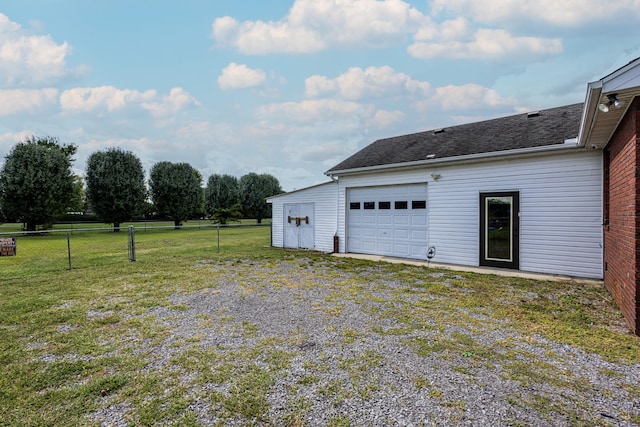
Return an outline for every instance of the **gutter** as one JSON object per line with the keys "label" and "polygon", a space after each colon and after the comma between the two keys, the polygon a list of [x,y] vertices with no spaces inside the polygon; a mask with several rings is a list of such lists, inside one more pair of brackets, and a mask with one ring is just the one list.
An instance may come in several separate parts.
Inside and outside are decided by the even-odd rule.
{"label": "gutter", "polygon": [[431,159],[391,164],[371,166],[347,169],[326,171],[325,174],[333,179],[334,176],[363,173],[374,171],[397,170],[421,168],[427,166],[434,166],[460,164],[476,163],[495,159],[520,158],[566,151],[572,151],[581,148],[585,148],[579,146],[579,140],[571,139],[562,144],[559,144],[510,150],[498,151],[457,156],[438,159]]}

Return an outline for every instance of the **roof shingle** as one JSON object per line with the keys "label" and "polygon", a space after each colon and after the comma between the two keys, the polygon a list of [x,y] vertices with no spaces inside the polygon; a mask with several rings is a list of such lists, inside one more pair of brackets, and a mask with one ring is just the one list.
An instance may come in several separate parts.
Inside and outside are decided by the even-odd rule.
{"label": "roof shingle", "polygon": [[577,137],[581,119],[583,103],[538,111],[538,115],[527,113],[450,127],[440,130],[434,130],[382,139],[376,141],[330,169],[327,173],[346,170],[424,160],[431,158],[439,159],[467,155],[559,144],[563,144],[565,140]]}

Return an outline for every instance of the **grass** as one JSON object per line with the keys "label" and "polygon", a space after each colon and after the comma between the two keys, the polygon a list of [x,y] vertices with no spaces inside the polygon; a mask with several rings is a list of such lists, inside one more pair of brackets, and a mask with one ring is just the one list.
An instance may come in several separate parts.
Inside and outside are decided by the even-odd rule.
{"label": "grass", "polygon": [[[135,229],[136,260],[141,261],[157,256],[158,252],[163,252],[174,257],[182,257],[186,254],[199,254],[208,256],[218,251],[218,229],[207,222],[192,224],[186,223],[184,228],[175,231],[171,222],[154,222],[152,223],[123,223],[119,233],[113,233],[108,224],[81,224],[72,229],[67,225],[56,225],[49,232],[28,236],[17,234],[17,257],[1,257],[3,277],[20,277],[30,274],[36,275],[53,273],[65,269],[77,269],[98,267],[102,268],[112,261],[117,264],[129,259],[127,225],[133,225]],[[244,240],[243,236],[252,234],[247,228],[236,225],[220,229],[220,251],[232,249],[252,243],[251,239]],[[18,233],[21,228],[20,224],[1,224],[0,233]],[[261,235],[263,239],[262,245],[268,245],[268,227],[264,226]],[[226,242],[224,236],[230,238]]]}
{"label": "grass", "polygon": [[[66,244],[66,234],[20,238],[17,257],[0,258],[0,404],[0,426],[100,425],[103,418],[115,424],[120,416],[132,425],[200,425],[193,404],[202,404],[220,426],[230,422],[251,425],[269,424],[303,426],[314,399],[325,399],[338,406],[346,399],[373,400],[383,383],[376,369],[386,362],[384,353],[364,346],[371,337],[395,337],[419,357],[445,360],[454,371],[475,382],[475,373],[500,366],[500,376],[526,388],[554,387],[579,396],[593,392],[584,379],[552,363],[526,363],[537,356],[523,351],[522,342],[540,345],[540,339],[565,344],[620,365],[640,363],[640,340],[619,330],[621,319],[602,286],[548,282],[451,272],[330,257],[320,254],[291,252],[269,247],[269,227],[222,228],[219,253],[214,231],[191,229],[136,232],[137,262],[127,261],[126,233],[97,232],[73,235],[74,267],[72,271],[50,251]],[[366,329],[336,326],[327,321],[326,332],[336,337],[328,346],[357,349],[348,356],[330,358],[315,346],[320,355],[297,361],[307,340],[304,330],[294,331],[288,336],[273,336],[258,323],[237,318],[226,308],[197,316],[192,325],[203,332],[186,338],[174,338],[171,321],[184,317],[190,307],[171,298],[176,295],[216,294],[219,279],[234,274],[237,268],[251,277],[233,276],[246,297],[264,298],[270,289],[285,289],[293,295],[321,280],[327,292],[310,306],[323,320],[343,316],[353,304],[381,321]],[[574,401],[560,401],[550,406],[547,395],[510,396],[512,406],[522,406],[548,417],[568,403],[575,407],[565,411],[575,425],[588,424],[587,409]],[[464,412],[464,402],[448,396],[443,384],[434,384],[428,377],[415,372],[412,382],[416,390],[451,410],[453,422]],[[287,378],[296,362],[304,373],[289,382],[288,405],[281,415],[274,415],[268,398],[277,383]],[[640,389],[612,367],[599,371],[621,386],[630,398],[640,399]],[[240,344],[233,348],[202,343],[207,331],[229,331]],[[495,341],[491,347],[477,337],[501,328],[521,335]],[[327,425],[351,425],[347,414],[330,413],[325,420]],[[281,263],[290,263],[304,280],[294,280],[278,271]],[[617,414],[622,419],[638,423],[637,414]],[[323,373],[340,372],[340,379],[325,380]],[[159,322],[153,310],[164,310],[166,322]],[[157,357],[158,350],[172,354],[167,361]],[[122,411],[110,414],[118,404]]]}

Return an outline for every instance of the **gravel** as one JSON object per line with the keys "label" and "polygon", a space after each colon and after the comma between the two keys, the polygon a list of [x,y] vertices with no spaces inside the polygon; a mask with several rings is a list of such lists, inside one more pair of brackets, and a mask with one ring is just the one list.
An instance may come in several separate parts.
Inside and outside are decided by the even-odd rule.
{"label": "gravel", "polygon": [[[185,371],[180,374],[193,400],[189,407],[201,425],[334,425],[373,426],[532,425],[539,426],[592,425],[631,426],[640,412],[640,365],[609,362],[597,355],[526,332],[518,332],[505,321],[494,319],[491,315],[461,308],[460,314],[476,320],[473,324],[443,322],[440,312],[426,313],[422,329],[401,320],[400,313],[423,298],[434,299],[412,283],[399,282],[395,274],[375,265],[352,272],[333,269],[331,261],[313,262],[302,260],[275,262],[248,261],[216,264],[200,263],[196,268],[211,269],[211,285],[195,292],[177,292],[170,301],[182,308],[152,307],[148,313],[171,332],[160,345],[149,342],[137,343],[139,352],[151,354],[146,371],[180,370],[175,358],[189,349],[212,349],[240,367],[253,363],[272,372],[273,381],[266,395],[270,409],[261,417],[249,419],[222,411],[222,402],[206,396],[229,394],[230,382],[200,382],[198,372]],[[114,402],[90,417],[104,425],[126,426],[131,404]],[[415,343],[434,343],[451,338],[472,338],[474,345],[467,352],[448,349],[421,352]],[[248,350],[255,348],[281,352],[289,357],[284,367],[276,370],[259,357],[247,358]],[[421,281],[437,281],[445,286],[465,277],[449,273],[425,274]],[[547,381],[526,377],[529,371],[540,372]],[[478,348],[488,352],[477,354]]]}

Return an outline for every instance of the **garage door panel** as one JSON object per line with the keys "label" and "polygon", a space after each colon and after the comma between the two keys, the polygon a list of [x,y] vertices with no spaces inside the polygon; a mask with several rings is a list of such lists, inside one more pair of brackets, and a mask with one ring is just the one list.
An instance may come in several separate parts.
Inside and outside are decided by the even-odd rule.
{"label": "garage door panel", "polygon": [[410,234],[410,230],[406,229],[395,229],[393,233],[393,238],[396,239],[408,239]]}
{"label": "garage door panel", "polygon": [[425,230],[411,230],[409,238],[413,241],[422,241],[426,242],[427,236],[427,231]]}
{"label": "garage door panel", "polygon": [[362,236],[362,228],[358,227],[353,227],[351,228],[350,229],[350,239],[352,240],[363,237]]}
{"label": "garage door panel", "polygon": [[426,215],[412,215],[410,219],[410,224],[413,226],[422,226],[426,228],[427,223],[426,222]]}
{"label": "garage door panel", "polygon": [[391,225],[393,222],[393,217],[390,215],[381,215],[379,216],[378,217],[378,222],[377,220],[378,225]]}
{"label": "garage door panel", "polygon": [[379,240],[376,246],[378,253],[382,255],[390,255],[392,252],[392,245],[391,243],[381,242]]}
{"label": "garage door panel", "polygon": [[376,234],[376,229],[374,228],[364,228],[362,231],[362,235],[363,239],[371,238],[375,238]]}
{"label": "garage door panel", "polygon": [[398,255],[401,256],[407,256],[410,254],[409,249],[409,245],[397,243],[393,245],[393,253]]}
{"label": "garage door panel", "polygon": [[375,225],[377,221],[377,218],[373,215],[363,215],[362,219],[362,223],[366,225]]}
{"label": "garage door panel", "polygon": [[401,186],[397,186],[393,189],[395,190],[394,193],[395,196],[401,196],[410,194],[410,190],[409,186],[403,185]]}
{"label": "garage door panel", "polygon": [[373,253],[376,249],[376,243],[375,241],[367,240],[363,240],[362,243],[361,247],[363,251],[366,251],[366,253]]}
{"label": "garage door panel", "polygon": [[425,245],[412,245],[411,248],[410,258],[423,258],[423,260],[426,256],[427,250],[427,246]]}
{"label": "garage door panel", "polygon": [[410,223],[408,215],[395,215],[393,219],[393,224],[396,225],[403,225],[401,226],[407,225]]}
{"label": "garage door panel", "polygon": [[396,185],[360,188],[349,188],[347,194],[347,250],[353,252],[393,256],[426,259],[427,235],[427,183]]}

